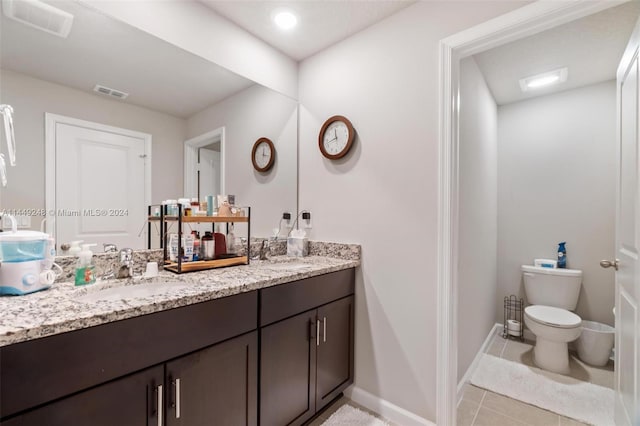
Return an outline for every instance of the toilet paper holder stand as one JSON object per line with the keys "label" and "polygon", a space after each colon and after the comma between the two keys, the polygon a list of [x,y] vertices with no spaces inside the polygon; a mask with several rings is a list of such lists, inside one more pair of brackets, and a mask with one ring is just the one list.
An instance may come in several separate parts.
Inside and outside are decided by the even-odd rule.
{"label": "toilet paper holder stand", "polygon": [[519,339],[520,341],[524,341],[524,324],[523,320],[524,302],[522,298],[518,298],[514,295],[504,296],[504,317],[502,337],[505,339],[511,337]]}

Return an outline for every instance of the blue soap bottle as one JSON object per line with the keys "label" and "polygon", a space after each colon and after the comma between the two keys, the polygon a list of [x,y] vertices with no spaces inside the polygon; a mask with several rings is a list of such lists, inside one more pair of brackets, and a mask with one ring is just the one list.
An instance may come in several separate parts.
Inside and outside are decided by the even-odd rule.
{"label": "blue soap bottle", "polygon": [[557,267],[560,268],[566,268],[566,250],[565,246],[566,242],[560,242],[558,246],[557,259]]}

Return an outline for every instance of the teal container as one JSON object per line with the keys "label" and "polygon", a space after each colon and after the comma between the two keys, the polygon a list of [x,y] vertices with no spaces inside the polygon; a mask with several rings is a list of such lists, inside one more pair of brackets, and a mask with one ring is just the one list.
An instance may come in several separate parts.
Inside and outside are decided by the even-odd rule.
{"label": "teal container", "polygon": [[6,232],[0,233],[0,258],[2,262],[11,263],[25,262],[39,260],[44,260],[46,256],[48,244],[48,235],[43,233],[32,231],[20,231],[16,232]]}

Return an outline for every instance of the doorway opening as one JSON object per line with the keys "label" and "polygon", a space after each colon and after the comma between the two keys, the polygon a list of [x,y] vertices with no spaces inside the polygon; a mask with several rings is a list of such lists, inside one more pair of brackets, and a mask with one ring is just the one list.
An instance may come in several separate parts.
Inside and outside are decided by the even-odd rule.
{"label": "doorway opening", "polygon": [[225,182],[225,159],[225,130],[223,126],[219,128],[185,141],[184,170],[184,194],[186,197],[197,198],[203,201],[209,195],[224,194]]}
{"label": "doorway opening", "polygon": [[[605,2],[564,4],[542,4],[538,2],[443,40],[440,45],[441,75],[440,109],[441,113],[440,150],[440,175],[438,289],[438,397],[437,410],[438,424],[456,424],[456,409],[458,401],[458,382],[462,375],[458,373],[460,354],[459,332],[470,323],[459,318],[460,311],[458,301],[461,280],[465,278],[459,268],[462,253],[469,248],[461,243],[462,224],[461,176],[470,163],[463,163],[460,144],[461,134],[464,130],[460,114],[461,109],[460,82],[462,72],[461,63],[463,59],[541,32],[588,16],[620,4],[613,4]],[[496,294],[495,299],[502,301]],[[527,263],[533,263],[533,257]],[[498,309],[502,308],[501,302]]]}

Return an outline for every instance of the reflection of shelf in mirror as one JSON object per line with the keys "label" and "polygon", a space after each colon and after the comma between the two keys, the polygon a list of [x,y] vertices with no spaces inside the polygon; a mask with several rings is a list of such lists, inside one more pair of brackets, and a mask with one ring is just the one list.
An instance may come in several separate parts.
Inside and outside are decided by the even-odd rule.
{"label": "reflection of shelf in mirror", "polygon": [[[248,264],[248,256],[241,256],[232,258],[211,260],[187,262],[182,263],[182,272],[191,272],[216,268],[246,264]],[[166,262],[163,269],[173,272],[179,273],[177,263],[173,262]]]}
{"label": "reflection of shelf in mirror", "polygon": [[[217,223],[232,222],[248,222],[249,220],[247,216],[222,217],[218,216],[182,216],[182,222],[187,223],[212,223],[219,222]],[[165,216],[164,219],[166,221],[175,221],[179,220],[177,216]],[[147,220],[154,221],[159,221],[161,217],[155,216],[150,216]]]}

